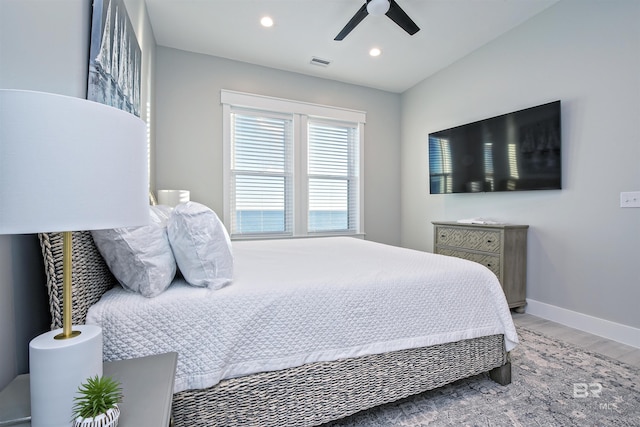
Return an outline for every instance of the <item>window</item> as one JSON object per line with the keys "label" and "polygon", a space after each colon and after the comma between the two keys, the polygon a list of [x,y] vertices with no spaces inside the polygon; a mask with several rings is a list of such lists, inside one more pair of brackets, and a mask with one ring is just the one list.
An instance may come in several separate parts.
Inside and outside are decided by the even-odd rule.
{"label": "window", "polygon": [[358,128],[354,125],[318,122],[310,120],[307,127],[308,135],[308,168],[307,172],[308,180],[308,232],[317,232],[350,231],[356,230],[359,217],[358,190],[359,186],[358,171],[359,161],[358,150],[359,146],[358,142],[359,136]]}
{"label": "window", "polygon": [[224,173],[225,205],[224,221],[230,231],[232,238],[287,237],[328,234],[362,234],[362,187],[361,172],[364,113],[355,111],[222,90],[221,96],[224,114]]}
{"label": "window", "polygon": [[271,117],[265,114],[239,111],[231,113],[231,137],[230,204],[233,208],[231,217],[230,228],[234,234],[263,234],[267,233],[290,234],[292,230],[292,205],[289,201],[292,193],[293,166],[291,161],[292,147],[292,119],[285,117]]}

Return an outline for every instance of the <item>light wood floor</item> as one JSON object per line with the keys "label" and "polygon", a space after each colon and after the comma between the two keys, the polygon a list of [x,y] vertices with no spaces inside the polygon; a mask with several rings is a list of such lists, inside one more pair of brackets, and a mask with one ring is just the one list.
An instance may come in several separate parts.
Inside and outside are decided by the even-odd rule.
{"label": "light wood floor", "polygon": [[578,330],[544,319],[526,313],[520,314],[512,312],[512,316],[515,324],[538,332],[547,336],[552,337],[609,357],[639,368],[640,368],[640,349]]}

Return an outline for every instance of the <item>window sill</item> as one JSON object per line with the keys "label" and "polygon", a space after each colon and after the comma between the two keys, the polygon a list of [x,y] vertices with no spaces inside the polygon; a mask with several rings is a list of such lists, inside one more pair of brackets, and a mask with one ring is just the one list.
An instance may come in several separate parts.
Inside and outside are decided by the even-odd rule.
{"label": "window sill", "polygon": [[276,235],[267,235],[237,236],[232,236],[230,240],[234,241],[257,240],[265,240],[288,239],[315,238],[334,237],[352,237],[360,239],[365,239],[366,233],[313,233],[315,234],[303,235],[292,236]]}

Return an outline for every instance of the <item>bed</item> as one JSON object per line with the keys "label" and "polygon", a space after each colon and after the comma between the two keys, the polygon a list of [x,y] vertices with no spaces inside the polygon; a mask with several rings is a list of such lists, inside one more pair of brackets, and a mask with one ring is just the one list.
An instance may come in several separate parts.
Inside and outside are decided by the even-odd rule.
{"label": "bed", "polygon": [[[237,276],[232,284],[220,290],[190,289],[178,279],[161,297],[150,299],[134,295],[133,311],[139,314],[146,306],[156,304],[155,310],[167,310],[167,300],[180,300],[183,307],[196,305],[215,293],[217,317],[205,320],[205,324],[219,323],[223,318],[235,317],[235,335],[218,352],[212,367],[209,360],[188,360],[189,350],[174,348],[171,336],[206,336],[198,319],[206,315],[201,306],[187,318],[190,326],[179,333],[180,328],[159,332],[149,326],[152,335],[146,338],[128,330],[126,318],[102,325],[106,360],[139,356],[147,352],[179,351],[179,358],[172,412],[175,426],[314,426],[344,417],[363,410],[441,386],[486,371],[496,381],[506,385],[510,382],[509,350],[517,344],[517,337],[504,296],[496,278],[482,266],[464,260],[388,246],[349,237],[338,237],[245,242],[233,242]],[[108,305],[120,307],[127,293],[118,285],[98,251],[89,232],[73,232],[73,324],[99,323],[108,317]],[[62,239],[59,233],[40,234],[40,240],[45,264],[53,329],[61,326],[62,270]],[[308,304],[283,329],[295,331],[287,335],[273,325],[285,321],[273,313],[285,312],[300,296],[291,284],[305,275],[312,278],[313,304]],[[430,301],[432,292],[418,291],[416,275],[423,274],[422,260],[433,262],[433,276],[442,277],[445,301]],[[257,311],[245,314],[243,306],[233,306],[233,294],[250,294],[259,293]],[[383,330],[383,340],[370,339],[371,312],[383,315],[383,321],[373,329]],[[409,258],[410,272],[396,280],[389,275],[404,256]],[[326,263],[340,264],[337,276],[326,279]],[[261,341],[254,358],[247,358],[246,343]],[[285,271],[279,264],[284,258],[294,258],[294,266]],[[122,350],[125,341],[140,342],[134,350]],[[400,284],[390,291],[382,285],[394,279]],[[215,330],[205,341],[215,341],[219,331]],[[330,349],[313,346],[324,339]],[[201,370],[192,375],[186,371],[195,365]],[[337,290],[343,293],[338,303],[332,296]],[[403,294],[398,302],[391,302],[394,294]],[[434,327],[428,317],[442,320]],[[354,292],[348,283],[365,292]],[[128,339],[120,333],[127,328]],[[473,324],[473,319],[482,319],[478,325]],[[134,323],[154,322],[137,319]],[[392,327],[402,325],[400,333]],[[257,279],[263,284],[253,288]]]}

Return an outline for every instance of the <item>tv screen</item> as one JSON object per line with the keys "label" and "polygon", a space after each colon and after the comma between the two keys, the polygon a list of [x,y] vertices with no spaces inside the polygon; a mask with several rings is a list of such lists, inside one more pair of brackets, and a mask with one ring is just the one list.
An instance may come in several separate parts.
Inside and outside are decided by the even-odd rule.
{"label": "tv screen", "polygon": [[436,194],[561,189],[561,111],[560,100],[542,105],[467,124],[429,134],[429,158],[430,194]]}

